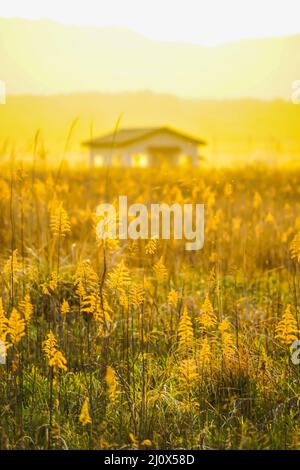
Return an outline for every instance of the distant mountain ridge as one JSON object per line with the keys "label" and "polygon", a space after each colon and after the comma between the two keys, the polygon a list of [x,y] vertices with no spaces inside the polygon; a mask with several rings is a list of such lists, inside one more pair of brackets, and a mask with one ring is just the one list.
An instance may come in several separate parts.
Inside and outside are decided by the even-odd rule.
{"label": "distant mountain ridge", "polygon": [[0,78],[6,82],[8,94],[53,94],[83,92],[108,92],[112,93],[124,91],[149,90],[158,93],[167,93],[189,98],[214,99],[250,98],[267,99],[281,98],[290,100],[292,83],[300,77],[300,34],[289,37],[238,41],[212,48],[196,45],[171,43],[148,39],[134,32],[122,29],[69,26],[44,20],[36,21],[13,18],[0,18]]}

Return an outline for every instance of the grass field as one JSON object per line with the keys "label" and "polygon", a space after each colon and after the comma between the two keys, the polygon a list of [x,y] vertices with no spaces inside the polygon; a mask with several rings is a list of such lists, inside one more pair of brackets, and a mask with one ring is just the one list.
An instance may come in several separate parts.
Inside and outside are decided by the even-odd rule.
{"label": "grass field", "polygon": [[[7,344],[6,364],[0,365],[0,449],[143,449],[300,449],[300,367],[291,363],[291,343],[298,337],[299,319],[300,203],[300,171],[276,170],[255,166],[237,170],[145,170],[98,170],[92,173],[62,169],[45,173],[15,165],[11,168],[2,168],[0,180],[0,258],[1,274],[0,339]],[[130,202],[196,202],[205,204],[205,246],[200,252],[186,252],[182,241],[140,241],[97,240],[95,208],[101,202],[113,202],[119,194],[127,195]]]}

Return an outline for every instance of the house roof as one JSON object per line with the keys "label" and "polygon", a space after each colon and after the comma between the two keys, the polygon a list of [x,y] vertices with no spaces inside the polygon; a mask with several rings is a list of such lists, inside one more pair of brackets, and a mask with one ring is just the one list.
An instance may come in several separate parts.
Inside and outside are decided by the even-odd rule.
{"label": "house roof", "polygon": [[107,148],[115,147],[119,148],[125,146],[127,146],[136,142],[141,141],[148,137],[164,132],[179,137],[196,145],[205,145],[206,142],[177,130],[171,128],[164,126],[166,127],[144,128],[126,128],[118,130],[102,136],[98,138],[83,142],[82,145],[88,146],[94,148]]}

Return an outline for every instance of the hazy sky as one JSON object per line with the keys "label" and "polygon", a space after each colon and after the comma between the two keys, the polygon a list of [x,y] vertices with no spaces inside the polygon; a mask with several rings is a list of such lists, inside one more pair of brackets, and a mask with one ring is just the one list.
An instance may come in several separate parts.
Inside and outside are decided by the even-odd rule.
{"label": "hazy sky", "polygon": [[102,27],[124,27],[134,30],[152,38],[171,41],[197,43],[207,45],[213,45],[242,38],[251,38],[288,35],[300,32],[300,0],[83,0],[9,0],[1,2],[0,16],[11,16],[36,19],[45,18],[65,23],[81,25],[90,25]]}

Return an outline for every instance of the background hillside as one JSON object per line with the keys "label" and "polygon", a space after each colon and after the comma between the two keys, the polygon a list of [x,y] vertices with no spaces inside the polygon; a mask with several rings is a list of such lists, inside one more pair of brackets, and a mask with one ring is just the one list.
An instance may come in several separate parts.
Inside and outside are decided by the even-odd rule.
{"label": "background hillside", "polygon": [[169,43],[148,39],[136,33],[124,29],[90,28],[63,25],[45,20],[39,21],[0,18],[0,39],[1,79],[6,81],[9,93],[13,94],[17,93],[52,94],[93,91],[109,92],[132,91],[148,89],[160,93],[170,93],[186,97],[211,99],[238,98],[258,98],[263,99],[290,98],[292,82],[298,78],[300,66],[300,35],[291,37],[237,41],[217,47],[204,47],[197,45]]}

